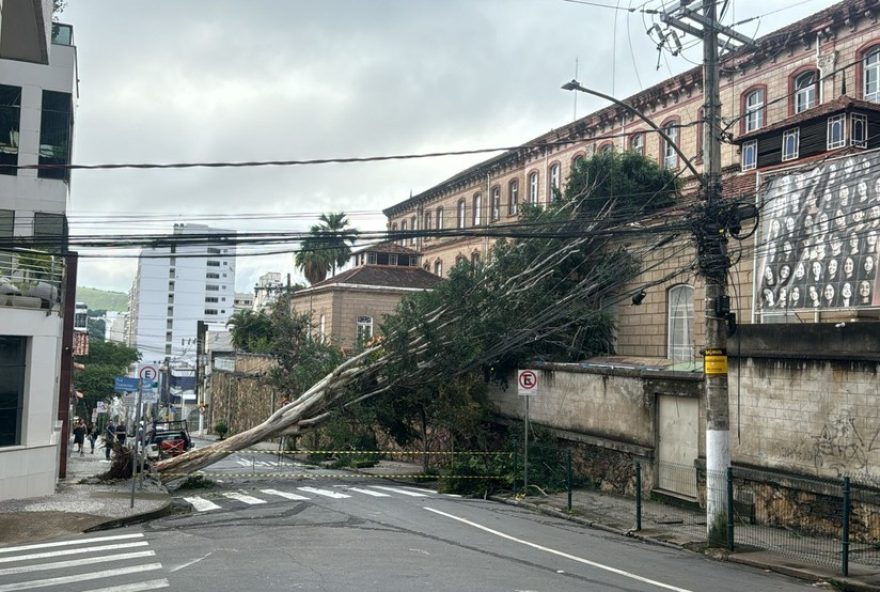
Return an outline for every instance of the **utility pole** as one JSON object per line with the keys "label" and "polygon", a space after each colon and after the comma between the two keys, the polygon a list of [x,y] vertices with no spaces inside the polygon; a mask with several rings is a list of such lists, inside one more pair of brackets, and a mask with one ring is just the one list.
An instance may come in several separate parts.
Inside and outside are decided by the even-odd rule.
{"label": "utility pole", "polygon": [[717,22],[716,0],[681,0],[661,13],[661,20],[666,24],[703,40],[704,58],[703,78],[705,127],[708,131],[703,140],[705,164],[703,190],[705,216],[700,227],[696,229],[699,267],[705,281],[705,332],[704,369],[706,400],[706,461],[707,537],[710,544],[726,544],[727,507],[726,474],[731,462],[728,381],[727,336],[730,302],[727,292],[727,276],[729,265],[727,250],[727,217],[722,200],[721,175],[721,140],[719,74],[719,33],[734,41],[747,45],[753,44],[750,39]]}

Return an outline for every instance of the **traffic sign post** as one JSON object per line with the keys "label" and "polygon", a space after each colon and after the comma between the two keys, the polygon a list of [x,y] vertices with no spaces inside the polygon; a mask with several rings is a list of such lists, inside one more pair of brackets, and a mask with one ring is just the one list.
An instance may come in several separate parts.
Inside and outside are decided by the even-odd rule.
{"label": "traffic sign post", "polygon": [[538,389],[538,376],[536,371],[527,369],[517,371],[518,394],[524,398],[524,440],[523,489],[524,495],[528,495],[528,448],[530,427],[529,406],[529,402],[530,398],[537,395]]}

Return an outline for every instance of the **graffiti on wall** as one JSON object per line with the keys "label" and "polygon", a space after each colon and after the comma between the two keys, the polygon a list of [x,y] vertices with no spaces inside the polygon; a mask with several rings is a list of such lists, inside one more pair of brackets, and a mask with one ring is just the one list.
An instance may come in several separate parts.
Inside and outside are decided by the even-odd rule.
{"label": "graffiti on wall", "polygon": [[808,167],[769,176],[759,193],[759,221],[755,281],[755,308],[764,313],[814,309],[847,309],[879,306],[877,265],[880,252],[880,151],[821,162]]}
{"label": "graffiti on wall", "polygon": [[814,459],[816,469],[833,470],[837,476],[841,476],[868,469],[870,454],[880,449],[880,423],[874,428],[873,433],[866,433],[858,427],[857,420],[847,414],[825,424],[819,434],[813,436],[814,444]]}

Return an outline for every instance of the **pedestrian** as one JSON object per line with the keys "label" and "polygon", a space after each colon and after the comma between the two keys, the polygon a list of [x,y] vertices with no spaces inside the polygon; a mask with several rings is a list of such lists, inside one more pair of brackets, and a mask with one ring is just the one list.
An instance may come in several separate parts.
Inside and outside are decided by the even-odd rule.
{"label": "pedestrian", "polygon": [[87,428],[83,420],[80,418],[77,422],[73,431],[74,437],[74,444],[77,446],[76,451],[80,453],[81,456],[84,455],[84,451],[83,447],[85,438],[87,432]]}
{"label": "pedestrian", "polygon": [[106,426],[103,434],[106,460],[110,461],[110,455],[113,445],[113,443],[116,437],[115,433],[116,427],[113,421],[111,419]]}
{"label": "pedestrian", "polygon": [[127,429],[125,423],[121,420],[116,427],[116,437],[119,443],[124,446],[126,438],[127,433]]}
{"label": "pedestrian", "polygon": [[89,424],[88,429],[88,437],[90,444],[90,454],[94,454],[95,449],[95,445],[98,435],[97,424]]}

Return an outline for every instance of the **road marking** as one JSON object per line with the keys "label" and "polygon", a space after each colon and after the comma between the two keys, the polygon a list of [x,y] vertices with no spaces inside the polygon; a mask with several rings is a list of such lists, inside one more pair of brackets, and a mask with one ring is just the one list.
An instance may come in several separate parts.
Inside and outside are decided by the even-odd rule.
{"label": "road marking", "polygon": [[439,495],[438,491],[430,489],[418,487],[414,487],[402,486],[402,489],[435,495]]}
{"label": "road marking", "polygon": [[387,494],[376,491],[354,487],[350,487],[349,490],[368,495],[376,497],[391,497]]}
{"label": "road marking", "polygon": [[14,547],[4,547],[0,548],[0,553],[6,553],[36,549],[52,548],[57,547],[108,541],[131,539],[144,537],[143,533],[136,533],[134,534],[116,535],[64,541],[48,543],[27,545]]}
{"label": "road marking", "polygon": [[244,459],[240,458],[236,459],[238,464],[245,467],[250,467],[252,466],[252,462]]}
{"label": "road marking", "polygon": [[201,557],[195,559],[176,567],[169,569],[169,572],[172,573],[176,572],[182,569],[186,568],[199,562],[205,559],[210,556],[213,552],[209,552]]}
{"label": "road marking", "polygon": [[183,499],[189,503],[194,507],[197,512],[205,512],[220,509],[220,506],[208,500],[201,497],[196,496],[194,497],[184,497]]}
{"label": "road marking", "polygon": [[298,490],[307,492],[336,499],[350,498],[351,496],[344,494],[339,493],[328,490],[315,488],[311,487],[297,487]]}
{"label": "road marking", "polygon": [[147,546],[150,544],[146,541],[138,541],[140,542],[86,547],[73,549],[57,550],[41,553],[35,553],[11,557],[0,558],[0,563],[12,562],[63,556],[67,556],[94,552],[116,550],[137,547]]}
{"label": "road marking", "polygon": [[78,559],[46,563],[2,569],[0,569],[0,576],[11,575],[23,573],[29,573],[47,570],[61,569],[107,562],[118,561],[155,556],[155,552],[151,550],[143,551]]}
{"label": "road marking", "polygon": [[520,539],[460,517],[428,507],[423,507],[428,511],[457,521],[505,539],[539,550],[621,576],[661,588],[678,592],[692,592],[692,591],[647,578],[642,576],[567,553]]}
{"label": "road marking", "polygon": [[159,579],[121,585],[90,590],[85,592],[142,592],[170,587],[168,580],[163,578],[164,579]]}
{"label": "road marking", "polygon": [[222,495],[226,497],[232,499],[237,500],[250,505],[263,504],[267,503],[266,501],[258,498],[241,493],[235,492],[229,492]]}
{"label": "road marking", "polygon": [[12,592],[21,590],[25,590],[49,586],[62,585],[90,580],[103,579],[105,578],[156,570],[162,568],[161,562],[95,572],[78,574],[10,584],[0,584],[0,592]]}
{"label": "road marking", "polygon": [[310,498],[293,493],[281,491],[273,489],[262,489],[261,492],[270,495],[279,496],[287,499],[294,500],[309,500]]}
{"label": "road marking", "polygon": [[373,488],[392,492],[414,497],[429,497],[429,495],[422,493],[411,491],[404,489],[382,486],[370,486]]}

